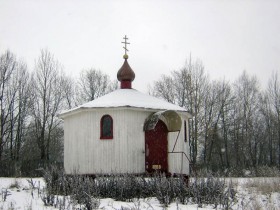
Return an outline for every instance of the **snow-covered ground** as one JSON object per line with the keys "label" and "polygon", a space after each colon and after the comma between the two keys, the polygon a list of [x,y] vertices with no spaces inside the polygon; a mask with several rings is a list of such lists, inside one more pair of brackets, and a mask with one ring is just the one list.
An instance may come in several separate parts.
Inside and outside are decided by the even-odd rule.
{"label": "snow-covered ground", "polygon": [[[226,181],[232,183],[237,192],[236,196],[237,200],[232,204],[231,209],[245,209],[243,210],[252,209],[273,209],[275,210],[280,209],[280,177],[272,178],[227,178]],[[63,209],[58,206],[56,208],[44,206],[42,199],[44,195],[44,190],[45,184],[43,178],[0,178],[0,210],[11,210],[15,209],[24,210],[38,210]],[[135,209],[133,210],[144,209],[155,210],[164,209],[164,207],[154,198],[139,200],[135,200],[135,202],[119,202],[109,198],[98,200],[99,209],[113,210],[120,209]],[[204,206],[204,208],[200,208],[195,204],[184,205],[177,203],[171,203],[167,209],[183,209],[194,210],[213,209],[213,206]],[[65,201],[64,209],[79,209],[79,205],[72,207],[76,204],[68,203],[69,199],[61,196],[57,196],[61,203]]]}

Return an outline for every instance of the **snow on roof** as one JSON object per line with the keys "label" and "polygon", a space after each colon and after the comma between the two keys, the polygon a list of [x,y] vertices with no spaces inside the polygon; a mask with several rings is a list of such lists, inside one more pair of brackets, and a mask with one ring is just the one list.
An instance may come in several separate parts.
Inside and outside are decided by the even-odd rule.
{"label": "snow on roof", "polygon": [[125,107],[130,107],[150,109],[163,110],[168,110],[181,111],[186,112],[187,110],[177,105],[168,102],[163,100],[140,92],[134,89],[119,89],[100,97],[92,101],[88,102],[73,109],[62,112],[60,115],[63,115],[70,112],[83,108],[104,108]]}

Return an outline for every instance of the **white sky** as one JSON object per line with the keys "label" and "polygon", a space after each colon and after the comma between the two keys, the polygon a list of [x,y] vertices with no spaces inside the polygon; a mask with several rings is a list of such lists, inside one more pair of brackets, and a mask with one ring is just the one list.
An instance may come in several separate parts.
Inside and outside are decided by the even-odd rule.
{"label": "white sky", "polygon": [[63,64],[65,73],[78,77],[80,70],[92,67],[101,70],[110,76],[112,80],[116,78],[117,72],[123,63],[123,51],[122,39],[126,34],[129,38],[129,64],[136,73],[136,77],[133,83],[133,87],[145,93],[147,85],[158,79],[161,74],[167,74],[182,67],[191,53],[193,58],[200,58],[204,64],[205,69],[212,79],[225,79],[233,81],[245,70],[251,75],[256,75],[264,88],[273,72],[280,72],[280,0],[252,1],[246,0],[239,1],[181,0],[137,0],[106,0],[102,1],[88,0],[0,0],[0,54],[9,49],[19,57],[25,60],[31,70],[34,66],[34,61],[39,55],[41,49],[46,48]]}

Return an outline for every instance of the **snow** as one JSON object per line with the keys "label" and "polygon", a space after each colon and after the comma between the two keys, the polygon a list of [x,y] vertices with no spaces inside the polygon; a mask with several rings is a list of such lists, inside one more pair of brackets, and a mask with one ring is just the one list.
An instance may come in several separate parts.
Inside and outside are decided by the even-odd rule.
{"label": "snow", "polygon": [[[59,208],[45,206],[41,198],[44,191],[45,183],[43,178],[0,178],[0,210],[12,209],[23,210],[29,209],[44,210],[58,210]],[[271,178],[267,178],[227,178],[226,182],[232,182],[234,187],[237,191],[236,197],[237,199],[232,208],[233,210],[244,209],[280,209],[280,192],[273,192],[269,193],[257,191],[254,185],[257,183],[272,183],[280,184],[280,177]],[[147,209],[159,210],[164,208],[157,200],[156,198],[152,198],[136,200],[133,202],[121,202],[108,198],[106,199],[101,199],[100,202],[99,209],[111,210],[126,209]],[[213,209],[213,206],[205,206],[200,208],[195,204],[182,205],[182,204],[174,202],[166,208],[172,210],[178,209],[201,210]],[[78,209],[73,207],[73,204],[64,209]],[[5,200],[4,198],[6,189],[8,194]],[[31,186],[31,179],[34,187]]]}
{"label": "snow", "polygon": [[[52,207],[48,208],[46,208],[37,191],[37,195],[34,191],[32,197],[32,191],[28,181],[29,179],[31,182],[31,178],[0,178],[0,190],[1,195],[0,202],[0,209],[6,210],[7,209],[39,209],[37,210],[44,209],[53,209]],[[32,178],[32,181],[37,188],[43,189],[45,186],[45,182],[44,182],[43,178]],[[5,194],[4,196],[6,189],[7,191],[7,196],[6,201],[4,198]],[[19,187],[10,187],[13,185],[17,185]]]}
{"label": "snow", "polygon": [[67,113],[80,109],[85,108],[105,108],[126,107],[131,107],[148,109],[163,110],[169,110],[187,112],[187,110],[181,107],[168,102],[158,98],[142,93],[134,89],[118,89],[108,94],[91,101],[73,109],[65,111],[60,114],[60,116],[62,116]]}

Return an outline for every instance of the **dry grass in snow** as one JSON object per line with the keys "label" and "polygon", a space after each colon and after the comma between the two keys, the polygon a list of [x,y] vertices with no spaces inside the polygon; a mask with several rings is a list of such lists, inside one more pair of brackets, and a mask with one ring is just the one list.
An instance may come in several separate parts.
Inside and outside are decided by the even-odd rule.
{"label": "dry grass in snow", "polygon": [[[55,196],[54,199],[56,203],[56,207],[52,206],[45,206],[43,200],[45,193],[45,183],[43,178],[0,178],[0,210],[11,210],[15,209],[24,210],[32,210],[67,209],[84,209],[84,207],[70,200],[70,196]],[[229,208],[235,210],[239,209],[250,210],[276,210],[280,209],[280,177],[266,177],[264,178],[226,178],[225,181],[232,184],[236,192],[235,200]],[[203,208],[199,208],[197,204],[193,203],[189,203],[188,205],[183,205],[178,202],[173,202],[167,208],[160,204],[156,198],[140,199],[136,199],[131,202],[121,202],[108,198],[106,199],[96,199],[97,204],[96,209],[115,210],[120,209],[125,210],[134,209],[132,210],[145,209],[149,210],[168,209],[185,209],[192,210],[196,209],[200,210],[205,209],[213,209],[213,206],[209,205],[203,205]]]}

